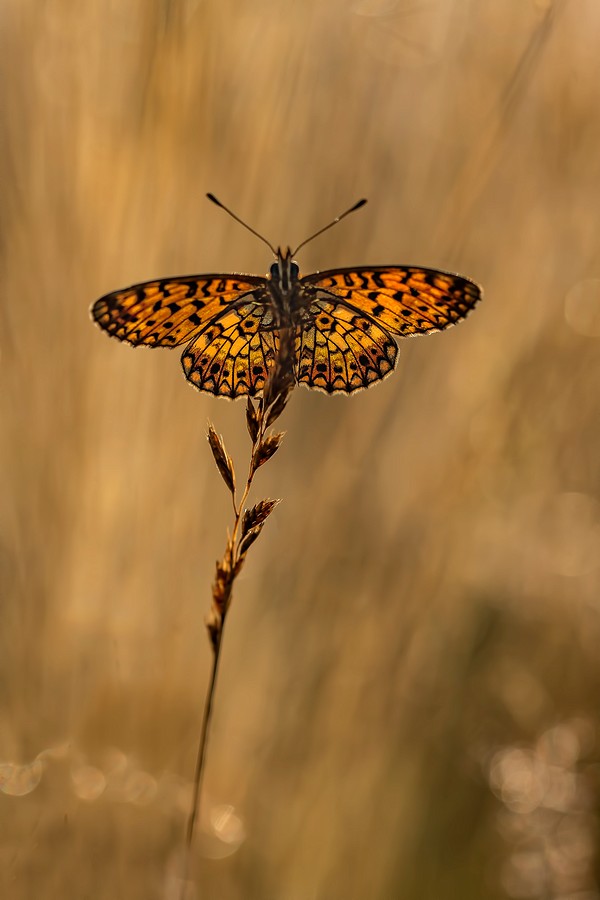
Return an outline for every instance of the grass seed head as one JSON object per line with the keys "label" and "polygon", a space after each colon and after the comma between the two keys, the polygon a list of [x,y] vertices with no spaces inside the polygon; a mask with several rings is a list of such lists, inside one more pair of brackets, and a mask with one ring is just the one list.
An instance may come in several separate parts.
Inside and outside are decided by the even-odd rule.
{"label": "grass seed head", "polygon": [[265,417],[265,428],[273,423],[283,411],[287,402],[289,395],[295,384],[294,364],[295,350],[295,331],[291,329],[280,329],[279,348],[272,367],[269,371],[263,391],[262,410]]}
{"label": "grass seed head", "polygon": [[207,437],[218,469],[231,493],[235,494],[235,475],[233,463],[225,448],[222,437],[216,432],[211,423],[209,424]]}
{"label": "grass seed head", "polygon": [[252,460],[252,473],[261,466],[265,464],[277,451],[284,436],[284,433],[276,433],[265,437],[256,448]]}
{"label": "grass seed head", "polygon": [[260,422],[258,408],[254,406],[252,399],[248,396],[246,410],[246,420],[249,434],[253,443],[256,443],[259,434],[260,426]]}
{"label": "grass seed head", "polygon": [[276,499],[274,500],[266,499],[257,502],[252,508],[245,510],[242,519],[241,534],[242,538],[253,528],[263,523],[268,517],[281,500]]}

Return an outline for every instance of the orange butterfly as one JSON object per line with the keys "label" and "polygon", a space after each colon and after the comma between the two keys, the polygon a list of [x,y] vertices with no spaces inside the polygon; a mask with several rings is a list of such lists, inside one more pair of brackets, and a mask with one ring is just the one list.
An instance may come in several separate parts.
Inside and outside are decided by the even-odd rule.
{"label": "orange butterfly", "polygon": [[[304,242],[295,251],[276,249],[250,227],[242,224],[268,244],[276,258],[267,276],[216,274],[173,277],[142,283],[109,294],[96,301],[91,310],[94,320],[111,335],[136,346],[169,347],[186,345],[181,359],[187,380],[200,390],[231,398],[260,393],[279,346],[279,329],[292,328],[295,334],[294,376],[298,382],[323,391],[352,393],[386,377],[395,367],[398,350],[395,338],[441,330],[463,319],[483,296],[479,285],[460,276],[422,267],[374,266],[330,270],[301,277],[293,257],[298,249],[366,202],[362,200]],[[209,193],[209,198],[238,221],[242,221]]]}

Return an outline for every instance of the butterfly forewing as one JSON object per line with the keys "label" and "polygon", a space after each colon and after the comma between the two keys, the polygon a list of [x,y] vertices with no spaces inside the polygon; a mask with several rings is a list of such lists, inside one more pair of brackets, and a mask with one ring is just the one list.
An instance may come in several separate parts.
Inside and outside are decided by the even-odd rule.
{"label": "butterfly forewing", "polygon": [[265,279],[257,276],[218,275],[167,278],[135,285],[109,294],[96,301],[92,308],[92,316],[104,330],[122,340],[135,345],[160,346],[177,346],[187,341],[223,309],[245,294],[265,284]]}
{"label": "butterfly forewing", "polygon": [[460,276],[431,269],[414,267],[381,266],[326,271],[306,276],[302,280],[303,284],[319,289],[339,299],[343,305],[375,321],[390,332],[403,336],[441,330],[459,321],[469,313],[481,297],[481,290],[475,283]]}

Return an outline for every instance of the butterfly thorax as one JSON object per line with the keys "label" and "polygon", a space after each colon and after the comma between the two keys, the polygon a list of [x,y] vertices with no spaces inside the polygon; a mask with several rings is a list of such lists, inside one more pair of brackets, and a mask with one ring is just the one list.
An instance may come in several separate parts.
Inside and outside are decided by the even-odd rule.
{"label": "butterfly thorax", "polygon": [[302,318],[302,314],[306,301],[300,288],[299,267],[292,259],[291,250],[289,246],[285,252],[278,248],[275,262],[271,266],[267,281],[267,286],[272,304],[275,320],[279,326],[287,326],[298,323]]}

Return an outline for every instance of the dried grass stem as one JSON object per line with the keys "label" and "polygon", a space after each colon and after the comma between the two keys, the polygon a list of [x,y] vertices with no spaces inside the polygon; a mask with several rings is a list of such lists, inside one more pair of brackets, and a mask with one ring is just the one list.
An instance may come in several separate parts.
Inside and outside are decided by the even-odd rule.
{"label": "dried grass stem", "polygon": [[218,470],[231,496],[234,513],[234,522],[221,560],[217,561],[212,591],[212,604],[206,623],[213,654],[211,674],[206,696],[195,766],[192,800],[186,828],[183,875],[181,898],[184,899],[194,834],[201,798],[201,792],[225,621],[231,603],[234,583],[244,564],[248,550],[259,536],[267,519],[279,501],[264,498],[247,510],[246,504],[256,472],[277,452],[284,433],[266,433],[283,411],[295,382],[293,366],[294,350],[294,333],[289,329],[282,329],[280,333],[279,348],[266,380],[262,397],[256,405],[248,398],[246,409],[246,421],[252,444],[252,448],[246,484],[238,504],[236,496],[236,482],[233,462],[226,449],[223,439],[209,422],[208,441]]}

